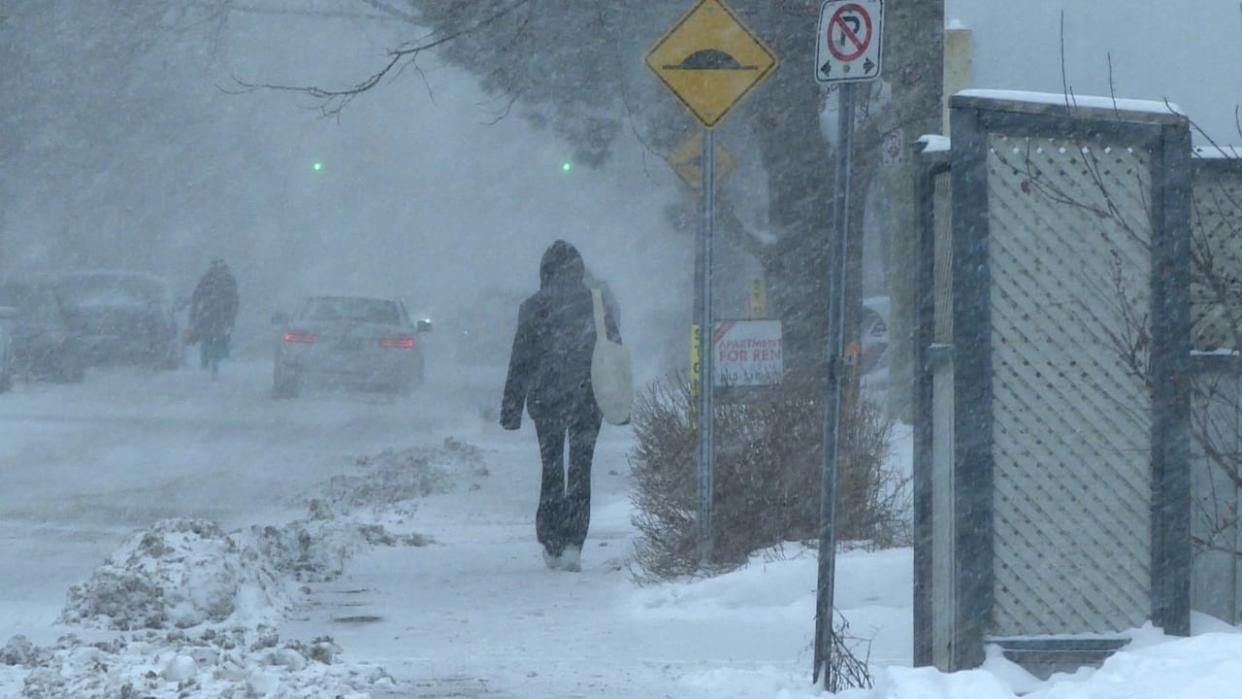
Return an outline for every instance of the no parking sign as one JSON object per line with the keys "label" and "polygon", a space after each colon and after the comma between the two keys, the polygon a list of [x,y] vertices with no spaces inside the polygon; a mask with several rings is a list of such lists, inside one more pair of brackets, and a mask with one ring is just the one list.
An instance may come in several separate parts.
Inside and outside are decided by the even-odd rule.
{"label": "no parking sign", "polygon": [[816,78],[819,83],[829,83],[873,80],[881,74],[883,22],[883,0],[828,0],[821,6],[817,47]]}

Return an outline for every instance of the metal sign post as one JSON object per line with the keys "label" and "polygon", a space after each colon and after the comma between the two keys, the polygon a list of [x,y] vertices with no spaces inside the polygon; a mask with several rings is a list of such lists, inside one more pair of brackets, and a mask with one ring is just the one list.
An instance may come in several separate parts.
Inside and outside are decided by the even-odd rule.
{"label": "metal sign post", "polygon": [[847,267],[849,206],[850,202],[850,170],[852,166],[853,126],[853,86],[846,83],[838,87],[839,131],[831,256],[832,268],[829,287],[828,378],[824,430],[824,461],[821,478],[821,525],[819,538],[814,677],[816,682],[823,674],[825,688],[832,692],[831,657],[834,637],[833,614],[836,540],[835,523],[835,506],[839,459],[839,429],[845,367],[843,363],[844,345],[845,285]]}
{"label": "metal sign post", "polygon": [[714,363],[712,340],[714,333],[712,288],[715,221],[716,171],[715,132],[709,129],[705,132],[701,188],[702,220],[699,243],[702,268],[702,288],[700,292],[699,326],[702,330],[699,334],[700,403],[699,408],[699,506],[698,529],[700,562],[705,566],[710,564],[713,545],[712,515],[714,484],[714,441],[713,437]]}
{"label": "metal sign post", "polygon": [[715,223],[717,148],[714,128],[722,122],[734,107],[775,71],[779,64],[777,57],[721,0],[699,0],[645,56],[645,64],[705,128],[702,151],[701,196],[702,215],[697,252],[696,279],[699,285],[698,331],[699,509],[697,522],[701,563],[710,565],[712,554],[712,515],[714,482],[713,401],[714,395],[712,340],[715,330],[712,303],[713,250]]}
{"label": "metal sign post", "polygon": [[841,689],[833,672],[832,654],[835,644],[834,613],[835,562],[836,544],[835,517],[840,451],[840,424],[845,363],[845,293],[848,265],[851,182],[853,148],[854,82],[876,79],[880,74],[880,39],[882,35],[883,9],[882,0],[841,1],[827,0],[821,10],[816,80],[821,83],[836,83],[838,91],[838,127],[837,152],[828,308],[828,376],[824,419],[824,460],[821,481],[821,523],[819,540],[817,597],[813,681],[818,683],[822,677],[824,689],[831,691]]}

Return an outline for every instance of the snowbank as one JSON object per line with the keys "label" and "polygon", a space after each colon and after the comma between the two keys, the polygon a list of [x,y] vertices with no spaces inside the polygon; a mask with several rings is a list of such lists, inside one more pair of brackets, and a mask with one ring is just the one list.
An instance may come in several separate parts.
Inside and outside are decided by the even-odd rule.
{"label": "snowbank", "polygon": [[[836,608],[850,624],[850,634],[870,641],[875,688],[840,692],[843,699],[1226,699],[1242,696],[1242,630],[1206,617],[1196,616],[1193,638],[1171,638],[1149,627],[1128,632],[1131,642],[1097,669],[1084,669],[1042,681],[1006,659],[993,647],[982,669],[946,674],[931,668],[909,668],[891,660],[894,641],[907,649],[912,641],[908,633],[893,628],[910,622],[912,554],[910,549],[841,552],[837,561]],[[771,623],[804,629],[808,645],[814,616],[817,563],[813,550],[789,546],[755,556],[747,567],[718,577],[640,588],[631,597],[632,613],[643,619],[679,623],[713,622],[736,629],[760,629]],[[720,699],[763,697],[794,699],[828,696],[810,684],[810,655],[793,664],[698,668],[679,676],[684,696]],[[868,653],[865,642],[856,648],[860,654]]]}
{"label": "snowbank", "polygon": [[280,574],[300,582],[326,582],[339,577],[344,571],[349,560],[360,552],[375,546],[407,546],[420,547],[430,544],[432,539],[416,534],[395,534],[388,531],[382,524],[364,523],[327,516],[320,510],[314,519],[296,521],[282,527],[252,527],[249,531],[235,534],[245,547],[257,551],[264,562]]}
{"label": "snowbank", "polygon": [[974,699],[1016,699],[1019,695],[1031,699],[1230,699],[1242,693],[1242,633],[1213,633],[1190,638],[1168,638],[1148,629],[1132,633],[1134,639],[1129,646],[1111,657],[1098,669],[1083,669],[1071,675],[1060,674],[1043,683],[993,652],[983,669],[950,674],[942,673],[929,668],[887,668],[882,670],[875,690],[842,693],[849,699],[953,699],[964,696]]}
{"label": "snowbank", "polygon": [[362,699],[374,692],[391,690],[395,683],[381,667],[341,662],[341,650],[329,636],[309,642],[283,641],[269,626],[252,629],[208,630],[193,636],[180,631],[136,633],[100,643],[87,643],[72,635],[63,637],[50,648],[35,648],[22,638],[13,639],[1,655],[7,667],[0,667],[0,692],[7,697],[20,696],[27,699],[82,699],[90,697],[209,699],[253,697],[280,697],[284,699],[306,699],[322,697],[344,697]]}
{"label": "snowbank", "polygon": [[[1190,638],[1168,638],[1148,629],[1132,632],[1132,644],[1107,660],[1100,669],[1083,669],[1071,675],[1061,674],[1042,682],[1000,656],[994,648],[982,669],[945,674],[932,668],[874,667],[875,688],[840,691],[840,699],[1068,699],[1233,699],[1242,695],[1242,633],[1212,633]],[[810,685],[809,666],[799,672],[781,668],[718,668],[689,673],[680,679],[689,696],[735,699],[764,696],[785,699],[805,699],[829,696]]]}
{"label": "snowbank", "polygon": [[[735,617],[739,622],[757,618],[770,619],[775,615],[792,623],[803,623],[814,616],[818,567],[816,552],[797,544],[757,553],[746,567],[721,576],[640,588],[632,599],[637,614],[663,619],[699,620]],[[910,607],[909,582],[912,569],[912,549],[901,548],[873,552],[851,551],[839,554],[835,597],[837,609],[844,610],[872,607]]]}
{"label": "snowbank", "polygon": [[416,534],[392,534],[382,525],[332,517],[297,521],[281,527],[264,526],[227,534],[211,521],[182,519],[162,521],[126,540],[84,583],[71,587],[59,622],[113,630],[189,628],[205,625],[275,623],[285,616],[301,596],[294,583],[330,581],[342,574],[350,557],[372,546],[424,546],[431,540]]}
{"label": "snowbank", "polygon": [[242,546],[212,522],[192,519],[166,520],[130,537],[82,584],[70,588],[60,622],[117,630],[183,628],[232,620],[241,623],[273,622],[292,604],[288,588],[276,570],[255,549]]}
{"label": "snowbank", "polygon": [[481,449],[473,445],[448,437],[440,447],[387,450],[378,454],[357,459],[358,472],[335,477],[315,496],[334,511],[346,513],[363,508],[382,508],[428,496],[448,492],[458,480],[489,476]]}
{"label": "snowbank", "polygon": [[355,461],[360,471],[336,478],[317,490],[307,518],[279,526],[258,526],[227,533],[214,522],[198,519],[167,519],[131,536],[98,567],[86,582],[70,588],[59,622],[97,629],[134,632],[100,643],[87,643],[72,635],[45,649],[16,636],[0,652],[0,695],[50,699],[89,697],[282,697],[367,697],[372,690],[390,691],[394,683],[381,668],[339,663],[340,650],[330,638],[282,643],[272,628],[303,600],[302,583],[328,581],[340,576],[353,556],[371,547],[424,546],[431,540],[416,533],[393,533],[386,524],[404,524],[415,499],[450,490],[458,480],[488,476],[480,449],[452,439],[435,449],[391,450]]}
{"label": "snowbank", "polygon": [[[70,588],[60,622],[114,630],[190,628],[202,625],[274,623],[283,617],[299,598],[295,583],[330,581],[342,574],[350,557],[373,546],[425,546],[431,540],[415,533],[393,534],[383,525],[387,521],[405,522],[400,514],[408,510],[414,499],[448,491],[458,478],[486,476],[481,449],[449,438],[442,447],[431,449],[390,450],[355,461],[362,472],[331,479],[310,502],[310,517],[281,526],[258,526],[228,534],[213,522],[196,519],[168,519],[130,537],[83,583]],[[354,513],[365,507],[369,513]]]}

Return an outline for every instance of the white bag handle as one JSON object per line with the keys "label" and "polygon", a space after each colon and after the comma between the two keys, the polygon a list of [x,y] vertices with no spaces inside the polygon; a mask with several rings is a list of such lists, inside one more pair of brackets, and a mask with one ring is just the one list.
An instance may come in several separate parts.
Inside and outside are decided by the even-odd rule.
{"label": "white bag handle", "polygon": [[607,338],[605,314],[601,290],[592,288],[592,293],[594,314],[595,326],[597,337],[597,341]]}

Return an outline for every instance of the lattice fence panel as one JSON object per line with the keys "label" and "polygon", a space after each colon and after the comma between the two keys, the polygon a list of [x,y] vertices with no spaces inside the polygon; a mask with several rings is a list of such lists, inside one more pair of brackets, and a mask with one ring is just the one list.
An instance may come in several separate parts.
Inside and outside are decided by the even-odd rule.
{"label": "lattice fence panel", "polygon": [[988,163],[990,293],[992,321],[994,480],[994,607],[991,635],[1000,637],[1076,633],[1110,633],[1141,624],[1150,616],[1151,473],[1150,458],[1151,401],[1147,388],[1151,257],[1150,156],[1145,151],[1095,140],[1033,138],[992,133]]}
{"label": "lattice fence panel", "polygon": [[1242,327],[1242,173],[1205,169],[1195,180],[1192,215],[1194,255],[1192,268],[1191,305],[1195,349],[1202,351],[1238,348],[1237,336]]}
{"label": "lattice fence panel", "polygon": [[1232,624],[1242,623],[1242,529],[1239,525],[1242,473],[1242,376],[1229,371],[1218,373],[1203,373],[1196,377],[1192,397],[1191,430],[1193,438],[1191,535],[1195,541],[1191,592],[1192,608]]}

